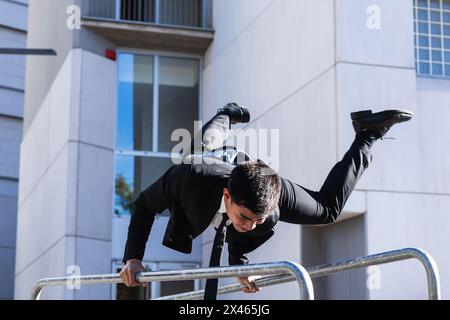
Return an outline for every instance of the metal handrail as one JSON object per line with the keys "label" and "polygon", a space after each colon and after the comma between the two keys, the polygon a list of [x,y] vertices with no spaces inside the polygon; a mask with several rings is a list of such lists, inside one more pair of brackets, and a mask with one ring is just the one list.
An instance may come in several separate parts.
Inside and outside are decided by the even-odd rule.
{"label": "metal handrail", "polygon": [[[196,269],[166,271],[136,273],[136,280],[142,283],[154,281],[173,281],[218,278],[236,277],[256,275],[265,275],[284,274],[289,273],[291,277],[291,281],[295,279],[298,281],[300,293],[300,299],[309,300],[314,300],[314,295],[312,281],[307,271],[300,265],[294,262],[288,261],[266,263],[237,266]],[[45,278],[38,281],[33,288],[31,296],[31,300],[39,300],[41,294],[43,289],[50,286],[65,286],[69,281],[73,282],[75,281],[81,285],[124,283],[118,274],[104,274],[102,275],[71,276],[69,277]]]}
{"label": "metal handrail", "polygon": [[[416,259],[420,261],[426,270],[428,289],[428,296],[430,300],[440,300],[441,296],[439,274],[436,262],[426,251],[416,248],[407,248],[396,250],[347,260],[333,264],[329,264],[312,267],[307,269],[311,278],[324,276],[335,273],[356,269],[373,265],[377,265],[411,259]],[[293,281],[292,276],[287,274],[282,275],[267,277],[255,280],[256,287],[264,287]],[[196,291],[158,298],[157,300],[195,300],[203,297],[203,290]],[[218,294],[223,294],[237,292],[241,290],[244,286],[240,284],[232,284],[218,288]]]}
{"label": "metal handrail", "polygon": [[[153,7],[154,15],[153,20],[150,16],[142,22],[139,16],[123,17],[122,14],[122,4],[123,0],[114,0],[114,4],[109,1],[105,1],[93,4],[92,8],[86,4],[86,7],[83,11],[83,18],[97,18],[125,22],[138,22],[144,24],[152,24],[170,26],[185,28],[184,27],[199,29],[211,29],[212,27],[211,23],[208,23],[211,18],[211,13],[208,9],[209,0],[197,0],[201,10],[199,13],[199,20],[197,24],[184,26],[185,25],[178,25],[174,23],[165,24],[161,23],[161,6],[160,4],[161,0],[156,0],[153,2],[154,8]],[[140,15],[145,12],[141,5],[136,10],[135,14]],[[180,8],[175,6],[176,7],[171,7],[171,12],[174,16]],[[185,8],[181,8],[183,16],[193,14],[193,12],[187,12]],[[110,13],[113,9],[114,14]]]}

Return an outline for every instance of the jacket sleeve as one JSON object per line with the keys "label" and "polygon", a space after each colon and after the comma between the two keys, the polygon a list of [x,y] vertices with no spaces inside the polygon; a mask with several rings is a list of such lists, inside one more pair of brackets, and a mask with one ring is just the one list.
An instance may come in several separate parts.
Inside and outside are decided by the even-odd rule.
{"label": "jacket sleeve", "polygon": [[254,236],[243,236],[228,244],[229,261],[229,265],[246,265],[250,262],[246,255],[259,247],[267,241],[274,234],[274,230],[272,229],[266,233],[262,235]]}
{"label": "jacket sleeve", "polygon": [[228,255],[229,264],[230,266],[237,265],[246,265],[250,262],[249,261],[243,250],[239,250],[241,249],[235,244],[229,244],[228,247],[229,257]]}
{"label": "jacket sleeve", "polygon": [[167,170],[165,174],[143,191],[142,191],[133,203],[131,217],[128,232],[124,255],[122,262],[125,264],[127,260],[134,259],[142,260],[144,256],[145,248],[156,214],[160,214],[165,210],[171,207],[171,204],[179,200],[182,196],[183,184],[190,167],[187,165],[182,164],[173,166]]}

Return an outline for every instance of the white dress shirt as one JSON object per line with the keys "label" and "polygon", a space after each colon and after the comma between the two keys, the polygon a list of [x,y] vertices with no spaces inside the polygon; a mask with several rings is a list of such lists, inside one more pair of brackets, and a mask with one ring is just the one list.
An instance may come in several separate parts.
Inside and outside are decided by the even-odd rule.
{"label": "white dress shirt", "polygon": [[[219,226],[223,218],[222,213],[226,212],[226,209],[224,201],[224,196],[222,196],[221,204],[219,209],[212,220],[211,224],[210,225],[217,229]],[[232,223],[230,219],[228,219],[226,223],[227,228],[231,223]]]}

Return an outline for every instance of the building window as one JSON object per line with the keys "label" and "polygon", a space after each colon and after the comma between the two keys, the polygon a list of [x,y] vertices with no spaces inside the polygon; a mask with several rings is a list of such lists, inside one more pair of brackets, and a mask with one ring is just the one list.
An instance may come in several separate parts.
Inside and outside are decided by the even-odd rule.
{"label": "building window", "polygon": [[115,181],[115,204],[114,211],[117,216],[129,215],[132,202],[143,190],[154,182],[169,168],[173,165],[172,158],[172,149],[179,141],[171,141],[171,134],[176,129],[182,128],[190,131],[192,136],[194,129],[194,121],[198,119],[199,99],[199,59],[193,59],[124,53],[120,53],[118,61],[118,112],[117,119]]}
{"label": "building window", "polygon": [[450,78],[450,0],[414,0],[414,20],[415,42],[415,57],[417,74],[419,75],[443,78]]}

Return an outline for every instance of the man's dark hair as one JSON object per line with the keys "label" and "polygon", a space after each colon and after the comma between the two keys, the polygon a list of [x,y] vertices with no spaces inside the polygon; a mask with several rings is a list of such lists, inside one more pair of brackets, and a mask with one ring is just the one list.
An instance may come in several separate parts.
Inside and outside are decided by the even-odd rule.
{"label": "man's dark hair", "polygon": [[281,183],[279,175],[271,168],[261,160],[251,161],[240,164],[233,169],[229,178],[228,187],[233,202],[240,206],[244,206],[258,216],[264,216],[270,213],[276,206],[280,197]]}

